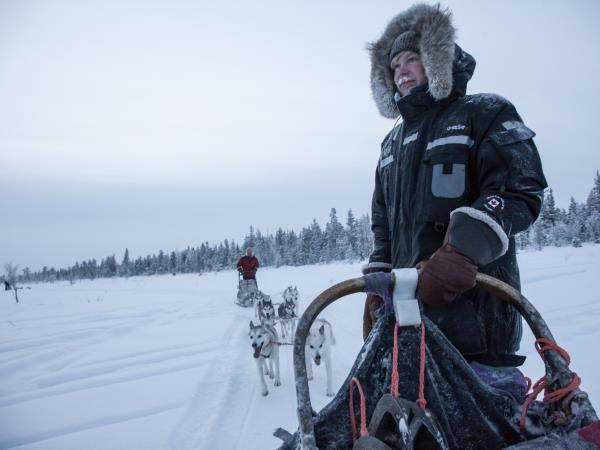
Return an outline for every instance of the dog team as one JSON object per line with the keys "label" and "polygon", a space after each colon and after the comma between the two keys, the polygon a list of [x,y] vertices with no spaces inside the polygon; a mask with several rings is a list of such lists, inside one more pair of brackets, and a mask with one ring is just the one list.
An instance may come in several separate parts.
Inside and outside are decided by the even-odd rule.
{"label": "dog team", "polygon": [[[285,340],[286,335],[293,341],[296,321],[298,317],[298,291],[296,287],[288,286],[283,293],[283,302],[278,305],[276,317],[274,304],[269,296],[259,292],[255,299],[255,315],[260,322],[257,326],[250,320],[248,336],[250,340],[256,365],[262,395],[267,397],[268,393],[265,375],[274,380],[274,386],[281,386],[279,363],[279,348],[282,344],[279,339],[279,334],[274,325],[279,322],[282,336]],[[323,360],[326,370],[327,379],[326,396],[333,396],[331,348],[335,343],[331,325],[326,319],[317,319],[312,325],[307,337],[305,350],[308,379],[313,380],[312,361],[318,366]]]}

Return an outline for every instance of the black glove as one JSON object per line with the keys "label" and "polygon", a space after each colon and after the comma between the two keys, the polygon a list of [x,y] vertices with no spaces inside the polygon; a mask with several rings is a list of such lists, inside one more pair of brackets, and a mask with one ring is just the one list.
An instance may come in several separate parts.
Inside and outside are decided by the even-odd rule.
{"label": "black glove", "polygon": [[443,244],[450,244],[476,264],[481,267],[490,263],[505,253],[508,247],[508,238],[500,226],[496,221],[486,214],[473,208],[460,208],[479,218],[474,218],[466,213],[460,212],[453,212]]}
{"label": "black glove", "polygon": [[385,304],[382,298],[374,294],[369,293],[366,298],[363,317],[363,339],[366,340],[372,329],[373,325],[376,320],[375,312]]}

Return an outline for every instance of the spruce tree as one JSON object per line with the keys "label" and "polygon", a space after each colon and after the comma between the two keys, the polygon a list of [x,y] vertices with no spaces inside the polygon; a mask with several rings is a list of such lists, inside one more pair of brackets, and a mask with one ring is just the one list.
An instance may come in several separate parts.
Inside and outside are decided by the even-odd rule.
{"label": "spruce tree", "polygon": [[315,218],[313,221],[310,227],[309,232],[310,246],[308,259],[307,263],[312,264],[320,262],[325,261],[325,256],[323,253],[323,251],[326,246],[324,240],[324,234]]}
{"label": "spruce tree", "polygon": [[341,243],[342,245],[344,230],[337,217],[336,209],[331,207],[329,221],[326,225],[325,233],[326,249],[325,261],[329,262],[331,261],[343,259],[344,252]]}
{"label": "spruce tree", "polygon": [[347,228],[346,231],[348,247],[346,250],[346,257],[351,259],[359,257],[359,247],[358,249],[359,237],[358,224],[351,209],[348,210],[346,224]]}
{"label": "spruce tree", "polygon": [[286,263],[286,237],[281,227],[276,230],[274,245],[275,252],[275,256],[274,265],[279,268],[281,265]]}
{"label": "spruce tree", "polygon": [[588,216],[591,212],[596,212],[600,214],[600,174],[597,170],[594,180],[594,184],[591,190],[586,203],[587,211]]}
{"label": "spruce tree", "polygon": [[128,248],[126,248],[123,258],[122,262],[118,270],[119,276],[123,276],[128,277],[131,275],[131,265],[129,253]]}

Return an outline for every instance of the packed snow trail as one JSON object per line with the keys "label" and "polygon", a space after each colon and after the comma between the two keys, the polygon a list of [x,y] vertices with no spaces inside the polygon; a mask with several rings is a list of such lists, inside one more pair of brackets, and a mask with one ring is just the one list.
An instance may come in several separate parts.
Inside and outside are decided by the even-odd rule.
{"label": "packed snow trail", "polygon": [[[33,285],[31,290],[23,290],[19,306],[7,292],[0,296],[0,449],[116,449],[129,448],[160,449],[265,449],[278,447],[280,441],[271,435],[279,425],[293,432],[297,426],[294,382],[291,345],[280,347],[281,386],[276,388],[268,377],[269,396],[261,396],[247,333],[250,320],[254,320],[254,310],[234,305],[238,275],[233,270],[218,273],[87,281]],[[583,386],[598,411],[600,404],[600,363],[592,350],[600,345],[600,294],[596,286],[600,270],[600,245],[555,249],[519,254],[524,294],[540,309],[559,344],[566,348],[573,359],[571,367],[583,378]],[[259,288],[278,303],[286,286],[298,285],[301,311],[323,290],[337,282],[360,275],[360,263],[260,269],[258,276]],[[362,321],[363,295],[353,295],[326,309],[322,315],[332,323],[337,345],[333,347],[334,391],[340,388],[362,344]],[[529,357],[522,370],[534,380],[543,374],[543,364],[535,352],[531,333],[526,329],[521,352]],[[315,379],[310,385],[314,408],[319,410],[331,399],[325,396],[326,378],[324,367],[314,367]]]}

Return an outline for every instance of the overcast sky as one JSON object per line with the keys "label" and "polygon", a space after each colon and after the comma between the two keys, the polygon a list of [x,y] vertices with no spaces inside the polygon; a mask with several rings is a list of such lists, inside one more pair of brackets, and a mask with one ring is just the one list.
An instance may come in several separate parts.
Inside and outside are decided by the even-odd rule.
{"label": "overcast sky", "polygon": [[[265,231],[302,228],[315,218],[323,225],[332,206],[343,219],[349,207],[358,215],[369,212],[374,172],[381,140],[394,123],[379,116],[370,94],[369,62],[365,44],[378,38],[391,17],[413,3],[400,1],[215,1],[0,0],[0,263],[11,262],[36,269],[44,265],[62,267],[82,260],[116,254],[119,261],[127,246],[133,257],[228,239],[241,240],[251,224]],[[567,206],[570,195],[584,202],[600,164],[597,121],[600,116],[600,91],[596,77],[600,72],[600,2],[595,0],[565,1],[454,1],[442,3],[453,9],[459,44],[478,60],[468,93],[495,92],[513,101],[526,124],[535,131],[544,169],[559,206]]]}

